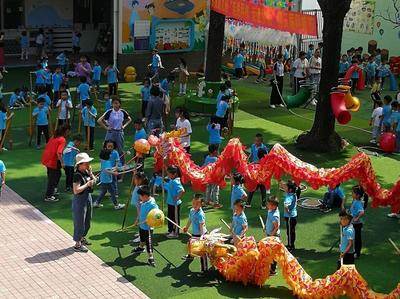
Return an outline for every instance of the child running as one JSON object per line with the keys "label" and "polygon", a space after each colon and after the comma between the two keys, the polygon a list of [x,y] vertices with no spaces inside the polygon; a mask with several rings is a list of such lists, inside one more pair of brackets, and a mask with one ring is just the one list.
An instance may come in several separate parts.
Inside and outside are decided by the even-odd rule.
{"label": "child running", "polygon": [[[207,183],[206,194],[206,198],[207,204],[213,207],[218,209],[223,207],[219,202],[219,185],[217,184],[213,184],[209,183],[208,185]],[[214,163],[218,160],[218,145],[214,144],[210,144],[208,148],[208,154],[205,159],[203,166],[205,166]]]}
{"label": "child running", "polygon": [[72,139],[67,145],[63,152],[64,170],[66,178],[66,192],[71,192],[73,187],[73,181],[74,171],[75,159],[76,155],[80,152],[79,147],[82,141],[82,136],[78,134],[73,136]]}

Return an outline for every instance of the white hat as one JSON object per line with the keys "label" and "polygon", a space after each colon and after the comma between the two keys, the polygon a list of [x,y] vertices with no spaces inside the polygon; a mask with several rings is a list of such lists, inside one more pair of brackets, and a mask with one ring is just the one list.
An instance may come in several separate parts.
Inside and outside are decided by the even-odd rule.
{"label": "white hat", "polygon": [[90,157],[89,156],[87,153],[80,153],[76,155],[75,159],[76,161],[75,166],[76,166],[82,163],[90,162],[94,159]]}

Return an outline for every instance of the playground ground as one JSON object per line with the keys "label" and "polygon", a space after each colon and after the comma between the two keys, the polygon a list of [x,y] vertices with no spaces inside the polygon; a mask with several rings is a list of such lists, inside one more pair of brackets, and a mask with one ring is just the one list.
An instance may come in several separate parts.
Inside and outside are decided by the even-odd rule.
{"label": "playground ground", "polygon": [[[145,255],[136,257],[131,254],[132,246],[129,242],[133,237],[134,229],[123,232],[116,231],[121,227],[123,212],[113,210],[111,202],[105,201],[105,207],[95,211],[89,238],[93,243],[90,250],[151,298],[214,298],[218,297],[237,298],[292,298],[292,294],[280,273],[268,280],[264,287],[249,286],[244,287],[240,284],[227,282],[213,270],[208,277],[200,278],[196,275],[200,268],[199,262],[195,261],[189,265],[180,259],[185,254],[187,237],[183,236],[176,240],[167,240],[164,236],[164,228],[155,231],[156,268],[147,267]],[[302,117],[291,114],[285,109],[268,109],[270,88],[266,84],[260,85],[254,84],[254,78],[232,83],[241,100],[239,112],[235,116],[235,129],[232,137],[239,137],[244,144],[251,145],[255,133],[262,133],[266,144],[280,143],[298,158],[320,167],[336,167],[345,164],[357,151],[356,147],[369,144],[370,135],[355,128],[337,127],[338,132],[350,142],[350,146],[340,154],[316,154],[299,151],[294,147],[294,140],[301,132],[311,127],[314,111],[299,109],[293,111]],[[63,193],[59,203],[47,203],[43,201],[46,180],[44,167],[40,165],[41,151],[29,148],[27,132],[29,122],[28,111],[18,110],[12,124],[13,151],[0,153],[7,166],[7,184],[14,190],[68,233],[72,234],[71,200],[73,195]],[[363,240],[363,255],[356,263],[357,269],[375,291],[388,293],[397,285],[400,275],[400,257],[396,256],[388,238],[400,241],[399,220],[387,219],[388,208],[367,209],[366,213]],[[326,214],[316,211],[299,209],[297,249],[295,254],[300,263],[313,278],[325,277],[335,271],[338,252],[336,248],[329,250],[338,239],[339,229],[337,211]],[[388,189],[398,180],[399,155],[371,157],[379,182]],[[205,128],[208,118],[192,116],[192,159],[201,165],[207,149],[208,136]],[[138,115],[140,108],[139,85],[130,83],[120,83],[120,92],[124,107],[133,117]],[[372,106],[368,90],[357,94],[363,104],[360,112],[354,114],[350,125],[367,130]],[[11,69],[4,82],[6,93],[25,82],[29,86],[29,68]],[[263,236],[257,216],[266,214],[256,206],[260,198],[256,193],[253,208],[246,211],[250,226],[249,235],[254,235],[258,241]],[[220,218],[230,221],[230,210],[226,208],[218,210],[207,210],[206,215],[208,228],[221,227]],[[186,221],[192,193],[190,186],[185,186],[187,191],[182,209],[182,223]],[[102,129],[96,127],[96,151],[90,154],[97,158],[104,134]],[[120,187],[120,201],[126,201],[130,179],[128,175]],[[230,186],[221,192],[222,203],[228,207]],[[321,197],[325,190],[313,190],[307,189],[305,196]],[[126,148],[133,143],[133,131],[131,127],[126,133]],[[350,205],[350,189],[356,182],[350,181],[343,185]],[[146,173],[152,175],[152,162],[150,158],[146,163]],[[183,99],[173,98],[173,106],[183,105]],[[134,212],[130,209],[128,223],[133,223]],[[99,169],[99,160],[95,159],[94,169]],[[62,178],[59,190],[63,190],[64,182]],[[283,232],[283,243],[287,238]],[[276,191],[273,183],[272,194]],[[175,122],[169,119],[169,125]],[[289,91],[286,83],[285,90]]]}

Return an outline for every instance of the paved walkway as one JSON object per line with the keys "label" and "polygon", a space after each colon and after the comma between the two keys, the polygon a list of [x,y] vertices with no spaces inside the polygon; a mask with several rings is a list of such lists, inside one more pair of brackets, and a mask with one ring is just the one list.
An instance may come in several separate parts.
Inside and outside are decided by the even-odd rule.
{"label": "paved walkway", "polygon": [[75,253],[72,248],[73,242],[69,235],[34,207],[9,188],[5,186],[0,199],[0,298],[149,298],[110,267],[105,264],[94,253]]}

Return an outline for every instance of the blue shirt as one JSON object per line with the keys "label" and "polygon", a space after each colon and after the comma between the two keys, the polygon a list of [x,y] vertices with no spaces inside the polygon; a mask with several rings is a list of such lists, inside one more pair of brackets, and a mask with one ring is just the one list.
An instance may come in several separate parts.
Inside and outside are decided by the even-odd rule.
{"label": "blue shirt", "polygon": [[351,78],[354,79],[359,79],[359,72],[355,70],[356,71],[353,71]]}
{"label": "blue shirt", "polygon": [[266,145],[262,144],[261,144],[258,148],[256,144],[252,144],[251,147],[250,161],[253,163],[259,161],[258,155],[258,151],[260,148],[265,149],[268,153],[268,149]]}
{"label": "blue shirt", "polygon": [[142,203],[140,208],[139,221],[139,227],[143,230],[150,230],[150,226],[146,223],[146,219],[149,212],[154,209],[158,209],[158,206],[154,198],[150,197],[148,201]]}
{"label": "blue shirt", "polygon": [[22,49],[26,49],[29,48],[29,40],[27,36],[21,36],[20,43],[20,45]]}
{"label": "blue shirt", "polygon": [[105,111],[111,110],[112,108],[112,100],[111,98],[109,99],[105,102]]}
{"label": "blue shirt", "polygon": [[46,94],[42,94],[37,97],[37,101],[42,98],[44,99],[44,101],[45,107],[49,107],[51,105],[51,101],[50,97]]}
{"label": "blue shirt", "polygon": [[77,34],[73,34],[72,39],[72,45],[75,47],[79,47],[80,45],[80,38]]}
{"label": "blue shirt", "polygon": [[[95,107],[91,105],[90,111],[87,106],[86,106],[81,110],[83,121],[84,126],[96,127],[95,126],[95,116],[92,116],[95,115],[97,115],[97,111]],[[89,111],[92,113],[90,114],[89,115]]]}
{"label": "blue shirt", "polygon": [[0,130],[4,130],[6,127],[7,116],[7,112],[4,112],[0,111]]}
{"label": "blue shirt", "polygon": [[189,216],[189,218],[192,224],[192,234],[195,235],[201,235],[200,226],[200,224],[203,224],[203,233],[206,233],[207,231],[205,224],[205,214],[203,210],[201,208],[198,210],[197,211],[192,208],[190,211]]}
{"label": "blue shirt", "polygon": [[288,208],[288,210],[287,212],[285,208],[284,217],[288,218],[297,217],[297,199],[295,194],[293,193],[286,193],[284,199],[284,206]]}
{"label": "blue shirt", "polygon": [[246,226],[248,225],[247,218],[244,212],[240,213],[242,214],[237,215],[236,212],[233,216],[232,221],[232,228],[233,234],[237,236],[241,236],[243,232],[244,228],[243,229],[244,224]]}
{"label": "blue shirt", "polygon": [[279,230],[280,222],[280,213],[278,208],[274,209],[276,210],[268,210],[267,215],[266,223],[265,226],[266,230],[266,234],[269,236],[272,236],[272,232],[274,228],[274,224],[273,224],[275,221],[278,225],[278,229],[275,235],[274,236],[280,235],[280,228]]}
{"label": "blue shirt", "polygon": [[217,109],[218,107],[218,106],[223,96],[225,96],[225,93],[221,91],[220,90],[217,96]]}
{"label": "blue shirt", "polygon": [[135,186],[134,190],[132,191],[131,200],[131,205],[137,207],[141,206],[140,205],[139,196],[137,192],[139,190],[139,186]]}
{"label": "blue shirt", "polygon": [[390,74],[390,70],[389,65],[381,65],[377,68],[378,70],[378,77],[385,78],[383,77],[388,77]]}
{"label": "blue shirt", "polygon": [[396,122],[397,124],[396,131],[400,131],[400,125],[399,127],[400,121],[400,112],[398,111],[393,111],[390,118],[390,122],[393,126]]}
{"label": "blue shirt", "polygon": [[75,149],[75,146],[73,142],[71,140],[67,145],[63,152],[63,159],[65,166],[74,167],[75,163],[75,158],[78,153],[78,150]]}
{"label": "blue shirt", "polygon": [[203,166],[205,166],[209,164],[215,163],[218,159],[216,156],[213,156],[207,155],[204,162]]}
{"label": "blue shirt", "polygon": [[96,81],[100,81],[101,77],[101,73],[102,69],[100,65],[95,65],[92,70],[93,74],[93,75],[92,79]]}
{"label": "blue shirt", "polygon": [[141,89],[141,92],[142,100],[146,102],[150,99],[150,87],[143,86]]}
{"label": "blue shirt", "polygon": [[117,72],[115,68],[116,67],[112,67],[107,69],[107,83],[110,84],[117,83],[118,81],[117,76]]}
{"label": "blue shirt", "polygon": [[349,240],[353,240],[353,247],[346,253],[354,253],[354,242],[355,234],[354,229],[352,224],[342,228],[341,236],[340,251],[341,253],[345,253],[344,252],[347,247],[349,243]]}
{"label": "blue shirt", "polygon": [[80,100],[83,101],[83,100],[87,100],[89,97],[90,86],[86,83],[82,83],[78,86],[78,90],[77,90],[80,96]]}
{"label": "blue shirt", "polygon": [[134,141],[136,141],[140,139],[147,139],[147,135],[145,129],[143,128],[137,131],[135,131]]}
{"label": "blue shirt", "polygon": [[47,85],[51,85],[52,83],[52,73],[50,71],[46,71],[46,77],[45,81]]}
{"label": "blue shirt", "polygon": [[60,53],[62,54],[59,54],[56,58],[58,65],[63,66],[66,64],[66,57],[64,53]]}
{"label": "blue shirt", "polygon": [[174,179],[164,183],[164,188],[167,192],[167,204],[169,205],[176,206],[181,204],[182,202],[181,200],[177,200],[176,202],[175,197],[182,191],[184,191],[184,189],[181,183],[180,178],[176,178]]}
{"label": "blue shirt", "polygon": [[117,150],[114,150],[111,152],[110,159],[112,161],[113,165],[113,167],[115,166],[119,166],[120,162],[120,158],[119,154]]}
{"label": "blue shirt", "polygon": [[247,195],[242,186],[240,184],[238,185],[234,185],[232,189],[231,196],[231,208],[234,209],[234,205],[235,201],[239,200],[240,199],[244,196],[248,196]]}
{"label": "blue shirt", "polygon": [[242,54],[239,54],[235,56],[233,61],[234,63],[234,68],[237,69],[243,68],[243,66],[244,58]]}
{"label": "blue shirt", "polygon": [[161,59],[159,55],[158,54],[154,54],[152,57],[152,65],[150,65],[154,68],[156,68],[160,67]]}
{"label": "blue shirt", "polygon": [[36,121],[36,125],[39,126],[43,126],[48,125],[48,114],[49,110],[48,108],[44,106],[45,107],[41,108],[36,107],[33,111],[32,115],[37,117]]}
{"label": "blue shirt", "polygon": [[14,106],[19,98],[19,96],[13,92],[10,97],[9,101],[9,105],[10,107]]}
{"label": "blue shirt", "polygon": [[53,89],[55,91],[59,91],[60,89],[60,87],[63,81],[64,75],[61,73],[55,73],[52,75]]}
{"label": "blue shirt", "polygon": [[221,142],[220,129],[220,125],[217,124],[216,123],[214,129],[210,123],[207,127],[207,131],[209,132],[209,144],[220,144]]}
{"label": "blue shirt", "polygon": [[383,124],[386,125],[390,125],[391,121],[391,119],[392,109],[390,103],[389,105],[383,105],[383,112],[382,110],[383,116]]}
{"label": "blue shirt", "polygon": [[341,187],[337,187],[333,189],[329,188],[328,187],[328,191],[331,195],[336,196],[342,199],[346,198],[345,197],[345,195],[343,189]]}
{"label": "blue shirt", "polygon": [[371,76],[375,76],[376,70],[377,65],[376,64],[375,62],[371,62],[367,64],[367,71],[370,77]]}
{"label": "blue shirt", "polygon": [[1,159],[0,162],[0,173],[4,173],[6,171],[6,167],[3,161]]}
{"label": "blue shirt", "polygon": [[160,84],[161,89],[163,89],[164,90],[166,95],[169,95],[169,83],[167,79],[163,79]]}
{"label": "blue shirt", "polygon": [[355,224],[361,223],[361,219],[357,220],[359,221],[354,221],[354,218],[358,216],[360,213],[364,211],[364,205],[362,200],[353,200],[350,208],[350,212],[353,218],[353,223],[357,223]]}
{"label": "blue shirt", "polygon": [[229,106],[229,104],[225,101],[220,101],[220,103],[219,103],[217,108],[216,115],[217,117],[222,118],[224,117]]}
{"label": "blue shirt", "polygon": [[35,80],[36,85],[44,85],[46,82],[47,74],[46,70],[42,69],[35,71],[36,78],[36,82]]}
{"label": "blue shirt", "polygon": [[111,159],[107,160],[99,160],[101,161],[101,165],[100,182],[103,183],[112,183],[113,179],[111,174],[106,171],[107,168],[111,168],[114,166],[111,160]]}
{"label": "blue shirt", "polygon": [[153,176],[150,182],[153,185],[157,187],[161,187],[162,185],[162,177],[157,175],[158,176],[153,177],[155,176]]}
{"label": "blue shirt", "polygon": [[347,71],[349,67],[349,63],[347,62],[342,62],[342,60],[339,64],[339,73],[346,73],[346,71]]}

